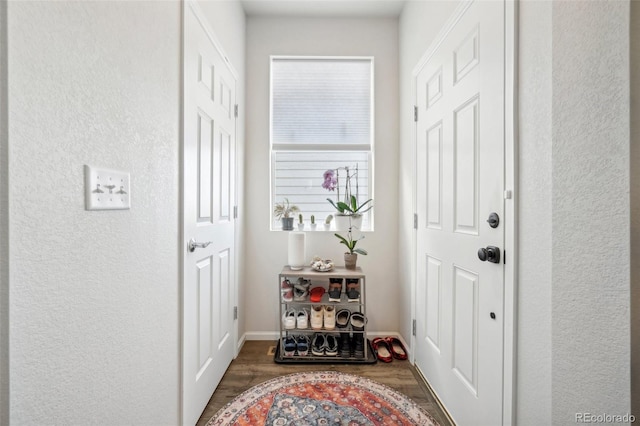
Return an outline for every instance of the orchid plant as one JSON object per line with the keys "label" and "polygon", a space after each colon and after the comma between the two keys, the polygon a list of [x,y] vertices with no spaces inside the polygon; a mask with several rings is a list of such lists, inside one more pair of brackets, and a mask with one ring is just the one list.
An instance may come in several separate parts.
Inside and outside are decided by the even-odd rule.
{"label": "orchid plant", "polygon": [[367,251],[361,248],[356,248],[357,242],[364,238],[364,235],[359,238],[353,239],[351,228],[350,227],[346,238],[341,235],[337,233],[333,234],[340,240],[340,243],[345,245],[348,249],[350,254],[357,253],[363,255],[367,255],[368,253]]}
{"label": "orchid plant", "polygon": [[[370,210],[373,206],[370,199],[361,204],[358,203],[358,184],[357,180],[358,168],[356,164],[355,172],[351,171],[348,166],[335,169],[330,169],[324,172],[323,177],[323,182],[322,187],[330,191],[337,191],[337,202],[328,197],[327,200],[340,214],[349,215],[361,214]],[[344,198],[341,202],[340,190],[339,173],[342,169],[346,174],[344,186]],[[352,187],[351,183],[352,179],[355,180],[356,191],[355,196],[352,192]]]}

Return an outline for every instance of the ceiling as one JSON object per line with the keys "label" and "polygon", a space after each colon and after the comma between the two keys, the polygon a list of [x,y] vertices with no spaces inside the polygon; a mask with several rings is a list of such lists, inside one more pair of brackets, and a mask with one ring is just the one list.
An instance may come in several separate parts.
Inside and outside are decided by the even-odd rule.
{"label": "ceiling", "polygon": [[399,17],[406,0],[240,0],[247,16],[280,16],[303,17]]}

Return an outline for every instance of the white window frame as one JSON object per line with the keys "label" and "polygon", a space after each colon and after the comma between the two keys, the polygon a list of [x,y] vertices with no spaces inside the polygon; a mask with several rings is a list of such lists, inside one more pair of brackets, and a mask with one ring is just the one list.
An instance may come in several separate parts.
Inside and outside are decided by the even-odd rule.
{"label": "white window frame", "polygon": [[[270,68],[269,87],[269,142],[270,148],[269,152],[270,158],[270,231],[281,231],[280,223],[276,221],[273,212],[273,208],[277,202],[283,201],[275,199],[275,165],[277,152],[302,152],[306,151],[345,152],[359,151],[368,153],[368,171],[367,182],[369,190],[368,198],[375,200],[374,176],[375,128],[375,64],[373,56],[311,56],[289,55],[271,55],[269,64]],[[273,62],[278,59],[305,60],[362,60],[369,61],[371,69],[370,78],[370,144],[273,144]],[[367,217],[366,225],[362,231],[374,231],[374,207],[366,213]],[[328,231],[323,227],[325,217],[316,219],[317,227],[314,232]],[[335,193],[327,191],[326,198],[336,198]],[[334,219],[329,232],[335,232],[335,221]],[[296,229],[297,219],[297,213],[294,217],[294,230]],[[305,227],[304,231],[310,231],[309,227]],[[359,202],[367,201],[360,198]],[[342,182],[340,182],[342,194]],[[309,222],[308,217],[304,220]]]}

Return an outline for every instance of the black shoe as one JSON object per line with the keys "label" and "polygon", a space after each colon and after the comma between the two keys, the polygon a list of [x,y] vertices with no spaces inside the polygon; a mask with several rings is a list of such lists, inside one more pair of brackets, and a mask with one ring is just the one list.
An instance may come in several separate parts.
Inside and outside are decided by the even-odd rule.
{"label": "black shoe", "polygon": [[325,353],[327,356],[337,356],[338,354],[338,342],[335,336],[331,334],[327,334],[326,336],[326,340]]}
{"label": "black shoe", "polygon": [[350,320],[351,325],[353,331],[364,331],[364,326],[366,323],[366,319],[364,315],[362,313],[358,312],[353,312],[355,313],[351,313]]}
{"label": "black shoe", "polygon": [[347,290],[346,291],[348,299],[348,302],[357,302],[360,300],[360,296],[359,287],[360,289],[359,279],[346,279],[346,286]]}
{"label": "black shoe", "polygon": [[355,335],[353,339],[355,341],[354,345],[354,349],[353,353],[354,357],[359,358],[364,358],[364,336],[362,335]]}
{"label": "black shoe", "polygon": [[340,348],[340,357],[347,358],[351,357],[352,350],[351,345],[351,338],[349,333],[341,333]]}
{"label": "black shoe", "polygon": [[320,333],[316,333],[313,338],[312,348],[311,350],[313,355],[318,356],[324,356],[325,354],[326,344],[326,340],[325,335]]}
{"label": "black shoe", "polygon": [[339,278],[330,278],[329,281],[330,281],[328,295],[329,293],[329,302],[341,302],[342,287],[343,279]]}
{"label": "black shoe", "polygon": [[347,309],[342,309],[336,313],[336,324],[337,328],[341,329],[345,329],[348,327],[350,320],[351,312]]}

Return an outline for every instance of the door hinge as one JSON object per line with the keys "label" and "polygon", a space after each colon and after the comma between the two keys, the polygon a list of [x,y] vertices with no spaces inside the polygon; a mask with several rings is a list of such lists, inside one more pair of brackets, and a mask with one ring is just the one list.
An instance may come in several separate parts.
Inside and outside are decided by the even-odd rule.
{"label": "door hinge", "polygon": [[414,106],[414,121],[417,122],[418,120],[418,106]]}
{"label": "door hinge", "polygon": [[236,306],[235,305],[233,310],[234,320],[237,320],[238,318],[238,307]]}
{"label": "door hinge", "polygon": [[412,321],[412,335],[415,336],[416,336],[417,321],[414,318]]}
{"label": "door hinge", "polygon": [[239,108],[238,104],[235,104],[234,109],[234,114],[235,118],[238,118],[238,114]]}
{"label": "door hinge", "polygon": [[233,209],[233,218],[236,219],[238,218],[238,206],[234,206]]}
{"label": "door hinge", "polygon": [[416,213],[414,213],[414,229],[418,230],[418,214]]}
{"label": "door hinge", "polygon": [[503,264],[506,264],[506,251],[503,251],[502,254],[503,260]]}

